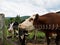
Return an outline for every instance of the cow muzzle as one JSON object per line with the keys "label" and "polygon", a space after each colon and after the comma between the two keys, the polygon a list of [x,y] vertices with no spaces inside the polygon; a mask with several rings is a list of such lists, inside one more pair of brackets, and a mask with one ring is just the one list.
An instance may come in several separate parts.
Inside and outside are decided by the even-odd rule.
{"label": "cow muzzle", "polygon": [[8,30],[9,33],[12,33],[12,30]]}

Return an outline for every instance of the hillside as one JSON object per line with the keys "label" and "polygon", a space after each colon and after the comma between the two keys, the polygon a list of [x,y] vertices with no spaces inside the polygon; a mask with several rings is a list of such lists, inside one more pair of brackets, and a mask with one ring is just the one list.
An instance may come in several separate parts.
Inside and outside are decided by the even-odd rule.
{"label": "hillside", "polygon": [[21,21],[23,21],[31,16],[22,16],[21,19]]}
{"label": "hillside", "polygon": [[[21,22],[22,22],[29,17],[31,16],[22,16],[21,18],[20,16]],[[11,19],[9,18],[14,18],[16,17],[5,17],[5,21],[9,21]]]}

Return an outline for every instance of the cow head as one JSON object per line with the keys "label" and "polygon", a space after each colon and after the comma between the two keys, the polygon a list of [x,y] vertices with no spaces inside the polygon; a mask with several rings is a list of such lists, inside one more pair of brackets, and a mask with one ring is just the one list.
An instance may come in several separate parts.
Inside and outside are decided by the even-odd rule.
{"label": "cow head", "polygon": [[34,15],[25,20],[23,23],[19,24],[19,26],[18,27],[22,29],[24,29],[30,31],[34,29],[35,29],[33,22],[34,24],[34,20],[38,19],[39,15],[37,14]]}
{"label": "cow head", "polygon": [[13,31],[13,24],[15,23],[12,23],[9,25],[8,32],[12,33]]}

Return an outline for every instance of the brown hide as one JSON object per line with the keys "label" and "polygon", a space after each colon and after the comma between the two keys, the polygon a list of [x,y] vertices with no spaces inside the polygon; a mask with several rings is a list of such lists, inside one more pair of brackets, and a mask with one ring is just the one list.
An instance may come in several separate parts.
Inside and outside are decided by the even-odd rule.
{"label": "brown hide", "polygon": [[[60,35],[60,14],[58,13],[48,13],[46,14],[45,14],[41,16],[40,17],[37,13],[35,18],[35,20],[34,18],[33,25],[34,25],[36,29],[40,29],[40,31],[44,32],[46,36],[47,41],[47,45],[51,44],[50,43],[49,37],[52,37],[52,34],[57,34],[55,41],[56,45],[60,45],[57,43],[59,43]],[[42,28],[40,28],[41,26]],[[43,26],[44,24],[44,27]],[[47,25],[47,26],[46,27],[46,25]],[[49,26],[50,25],[52,26]],[[58,25],[58,26],[57,27],[57,25]],[[45,27],[45,30],[44,28]],[[46,28],[47,28],[47,29],[46,30]],[[49,28],[50,28],[50,29],[49,30]]]}
{"label": "brown hide", "polygon": [[59,28],[60,26],[60,15],[57,13],[50,13],[40,16],[37,14],[35,19],[34,20],[33,25],[37,27],[38,24],[40,27],[41,23],[43,25],[53,25],[54,23],[54,26],[58,24]]}

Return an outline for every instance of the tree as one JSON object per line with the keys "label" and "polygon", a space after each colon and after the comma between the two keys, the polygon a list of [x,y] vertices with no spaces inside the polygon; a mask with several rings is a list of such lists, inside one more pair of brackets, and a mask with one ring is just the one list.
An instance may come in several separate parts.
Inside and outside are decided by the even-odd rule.
{"label": "tree", "polygon": [[10,23],[11,23],[15,21],[15,18],[12,17],[9,19]]}
{"label": "tree", "polygon": [[20,16],[18,14],[15,18],[15,21],[19,23],[21,22]]}

